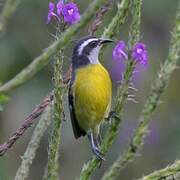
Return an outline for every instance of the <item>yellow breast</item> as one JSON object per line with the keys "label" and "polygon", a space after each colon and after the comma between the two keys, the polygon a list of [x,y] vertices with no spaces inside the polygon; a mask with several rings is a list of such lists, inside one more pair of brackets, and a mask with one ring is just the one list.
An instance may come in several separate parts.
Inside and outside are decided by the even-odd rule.
{"label": "yellow breast", "polygon": [[76,71],[75,80],[73,84],[73,90],[74,102],[75,112],[76,118],[80,127],[84,130],[92,129],[96,128],[104,118],[109,112],[111,103],[112,89],[111,78],[110,80],[109,74],[103,66],[99,63],[100,64],[92,64],[82,68],[80,68]]}

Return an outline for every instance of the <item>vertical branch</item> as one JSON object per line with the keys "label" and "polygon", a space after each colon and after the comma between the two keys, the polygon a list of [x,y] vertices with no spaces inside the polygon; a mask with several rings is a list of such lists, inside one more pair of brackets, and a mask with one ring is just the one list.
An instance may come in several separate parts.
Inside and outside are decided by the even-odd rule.
{"label": "vertical branch", "polygon": [[110,38],[114,36],[115,36],[115,35],[117,31],[117,28],[119,31],[119,27],[123,24],[124,24],[125,21],[128,15],[128,11],[130,4],[130,0],[122,0],[120,4],[118,4],[118,8],[116,14],[109,25],[104,31],[101,37],[104,38]]}
{"label": "vertical branch", "polygon": [[129,40],[128,45],[130,50],[131,50],[135,43],[139,41],[140,39],[140,30],[141,18],[141,14],[142,0],[135,0],[131,1],[131,11],[132,21],[129,32]]}
{"label": "vertical branch", "polygon": [[51,114],[52,108],[52,104],[51,104],[47,106],[47,107],[43,113],[41,118],[36,127],[34,131],[31,139],[24,154],[22,158],[22,161],[20,167],[19,167],[15,177],[15,180],[20,180],[28,178],[30,166],[31,166],[32,162],[36,155],[36,152],[40,144],[41,139],[47,128],[50,125],[51,119],[52,112]]}
{"label": "vertical branch", "polygon": [[180,2],[179,0],[179,5],[175,22],[175,26],[173,31],[169,50],[169,54],[164,64],[161,68],[157,78],[155,81],[150,94],[145,104],[141,114],[139,118],[139,122],[138,127],[137,127],[130,143],[126,152],[121,156],[119,156],[112,166],[109,171],[104,174],[103,180],[112,180],[119,176],[121,170],[131,161],[134,159],[136,154],[138,150],[142,147],[144,138],[147,133],[148,126],[153,112],[154,112],[158,104],[160,97],[164,91],[169,79],[171,74],[176,67],[177,65],[178,60],[180,60]]}
{"label": "vertical branch", "polygon": [[64,90],[62,74],[62,68],[64,56],[63,55],[63,50],[61,50],[56,56],[56,62],[54,66],[54,72],[55,88],[54,92],[55,96],[55,105],[54,120],[54,124],[50,142],[49,146],[48,157],[47,167],[45,172],[44,179],[45,180],[54,180],[58,179],[58,169],[59,165],[58,164],[59,152],[59,148],[61,136],[61,122],[63,118],[63,107],[62,103],[63,99],[63,90]]}

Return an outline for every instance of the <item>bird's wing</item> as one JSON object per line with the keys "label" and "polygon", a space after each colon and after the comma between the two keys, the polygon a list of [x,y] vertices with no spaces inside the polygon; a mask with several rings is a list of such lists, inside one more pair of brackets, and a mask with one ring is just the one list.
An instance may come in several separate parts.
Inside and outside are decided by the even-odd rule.
{"label": "bird's wing", "polygon": [[71,121],[72,125],[75,138],[80,138],[78,137],[86,135],[86,132],[80,128],[77,120],[75,115],[74,100],[72,91],[72,87],[70,84],[68,96],[69,106]]}

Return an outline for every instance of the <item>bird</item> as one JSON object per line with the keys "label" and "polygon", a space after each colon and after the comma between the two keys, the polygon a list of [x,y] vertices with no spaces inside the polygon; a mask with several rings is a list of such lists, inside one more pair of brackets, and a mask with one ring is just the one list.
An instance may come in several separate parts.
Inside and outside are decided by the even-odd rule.
{"label": "bird", "polygon": [[112,82],[109,74],[105,67],[100,63],[99,58],[99,54],[102,47],[105,44],[115,42],[111,39],[99,38],[92,36],[88,36],[79,40],[75,45],[73,49],[72,58],[72,66],[71,79],[69,85],[68,98],[70,114],[71,122],[75,138],[87,135],[93,154],[100,159],[104,160],[103,155],[100,150],[101,139],[100,134],[100,126],[104,120],[108,117],[110,111],[112,98]]}

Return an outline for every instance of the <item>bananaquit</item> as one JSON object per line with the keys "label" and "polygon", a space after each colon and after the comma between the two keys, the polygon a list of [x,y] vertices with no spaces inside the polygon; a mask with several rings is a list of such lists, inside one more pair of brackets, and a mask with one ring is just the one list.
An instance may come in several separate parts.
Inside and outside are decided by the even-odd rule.
{"label": "bananaquit", "polygon": [[100,141],[99,129],[101,124],[106,117],[108,117],[111,105],[112,93],[112,85],[111,80],[109,74],[105,68],[101,64],[98,59],[99,53],[102,46],[107,43],[114,42],[109,39],[104,39],[93,37],[85,37],[78,42],[75,46],[73,50],[72,61],[72,73],[69,91],[69,106],[72,125],[75,138],[78,138],[87,134],[93,152],[98,158],[103,159],[102,154],[99,149]]}

